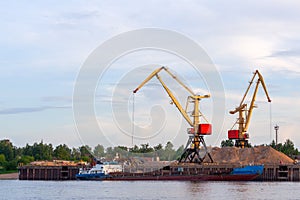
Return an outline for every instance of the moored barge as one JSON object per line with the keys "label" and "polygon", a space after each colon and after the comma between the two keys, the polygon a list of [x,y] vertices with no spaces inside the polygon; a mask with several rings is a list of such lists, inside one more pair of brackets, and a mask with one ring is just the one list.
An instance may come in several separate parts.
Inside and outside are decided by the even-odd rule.
{"label": "moored barge", "polygon": [[[184,166],[166,166],[161,169],[153,171],[137,172],[125,172],[120,170],[116,170],[111,172],[99,171],[100,168],[104,169],[106,165],[96,166],[86,173],[79,173],[77,176],[78,179],[83,180],[92,180],[115,181],[150,181],[165,180],[169,181],[173,180],[178,181],[249,181],[254,180],[258,177],[263,173],[264,165],[250,165],[242,167],[237,167],[229,169],[221,168],[217,168],[214,170],[206,171],[205,168],[201,168],[197,167],[193,168],[187,168]],[[90,173],[94,171],[99,173]]]}

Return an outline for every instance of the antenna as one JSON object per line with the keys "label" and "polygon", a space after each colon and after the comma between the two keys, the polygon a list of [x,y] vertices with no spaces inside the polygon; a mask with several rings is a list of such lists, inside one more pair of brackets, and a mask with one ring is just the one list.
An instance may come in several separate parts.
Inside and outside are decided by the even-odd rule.
{"label": "antenna", "polygon": [[270,142],[272,139],[272,103],[270,103],[270,110],[269,108],[270,114]]}

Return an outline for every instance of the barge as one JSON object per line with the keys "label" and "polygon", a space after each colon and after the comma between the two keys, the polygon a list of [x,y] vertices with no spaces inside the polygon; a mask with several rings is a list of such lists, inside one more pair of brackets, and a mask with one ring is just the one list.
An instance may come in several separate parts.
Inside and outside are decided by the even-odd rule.
{"label": "barge", "polygon": [[169,181],[173,180],[178,181],[249,181],[254,180],[260,176],[263,173],[264,167],[263,165],[257,165],[240,167],[229,169],[224,169],[220,168],[213,171],[199,170],[201,168],[194,168],[195,170],[181,166],[166,166],[161,169],[153,171],[143,172],[123,172],[121,165],[110,165],[105,163],[103,164],[98,164],[90,170],[77,174],[76,178],[80,180],[90,180],[113,181],[155,181],[159,180],[163,181],[165,180]]}

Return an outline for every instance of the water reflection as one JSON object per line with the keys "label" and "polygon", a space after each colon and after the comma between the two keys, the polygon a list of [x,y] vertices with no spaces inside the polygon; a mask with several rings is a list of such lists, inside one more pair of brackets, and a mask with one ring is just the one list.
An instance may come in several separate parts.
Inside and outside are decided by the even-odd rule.
{"label": "water reflection", "polygon": [[112,182],[106,181],[22,181],[0,180],[0,199],[47,199],[51,200],[78,199],[108,199],[121,200],[125,199],[148,200],[159,199],[170,200],[184,200],[203,199],[207,200],[212,199],[295,199],[300,199],[300,191],[299,193],[300,182],[200,182],[178,181],[116,181]]}

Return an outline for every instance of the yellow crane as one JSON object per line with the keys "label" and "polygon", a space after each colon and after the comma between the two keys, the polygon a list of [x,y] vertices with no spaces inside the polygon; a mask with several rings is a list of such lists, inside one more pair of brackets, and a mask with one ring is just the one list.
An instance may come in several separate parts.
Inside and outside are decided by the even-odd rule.
{"label": "yellow crane", "polygon": [[[201,99],[210,97],[210,95],[197,95],[188,87],[181,81],[172,73],[166,67],[162,66],[151,73],[133,92],[134,94],[145,85],[149,81],[155,76],[159,81],[171,99],[172,102],[177,108],[183,117],[188,123],[192,127],[188,128],[189,139],[186,145],[184,152],[178,162],[194,162],[201,163],[204,159],[206,155],[208,155],[212,163],[213,161],[207,149],[203,136],[206,135],[210,135],[212,127],[209,123],[204,124],[200,124],[200,117],[202,117],[207,121],[199,109],[199,104]],[[165,71],[174,79],[186,90],[192,95],[188,96],[185,109],[182,106],[158,74],[163,70]],[[191,116],[190,117],[187,111],[189,102],[194,104],[193,109]],[[202,157],[199,153],[201,143],[202,143],[205,153]]]}
{"label": "yellow crane", "polygon": [[[257,106],[254,105],[259,85],[261,84],[267,97],[268,102],[271,102],[264,80],[262,76],[258,70],[256,70],[252,78],[239,106],[234,110],[229,112],[231,114],[239,113],[238,119],[237,120],[233,127],[237,124],[238,124],[238,130],[232,130],[232,129],[228,131],[228,138],[230,139],[234,139],[235,141],[235,146],[243,148],[248,146],[248,142],[249,134],[247,133],[252,115],[253,109],[253,108]],[[252,99],[249,106],[245,103],[244,102],[256,76],[258,77],[252,98]]]}

